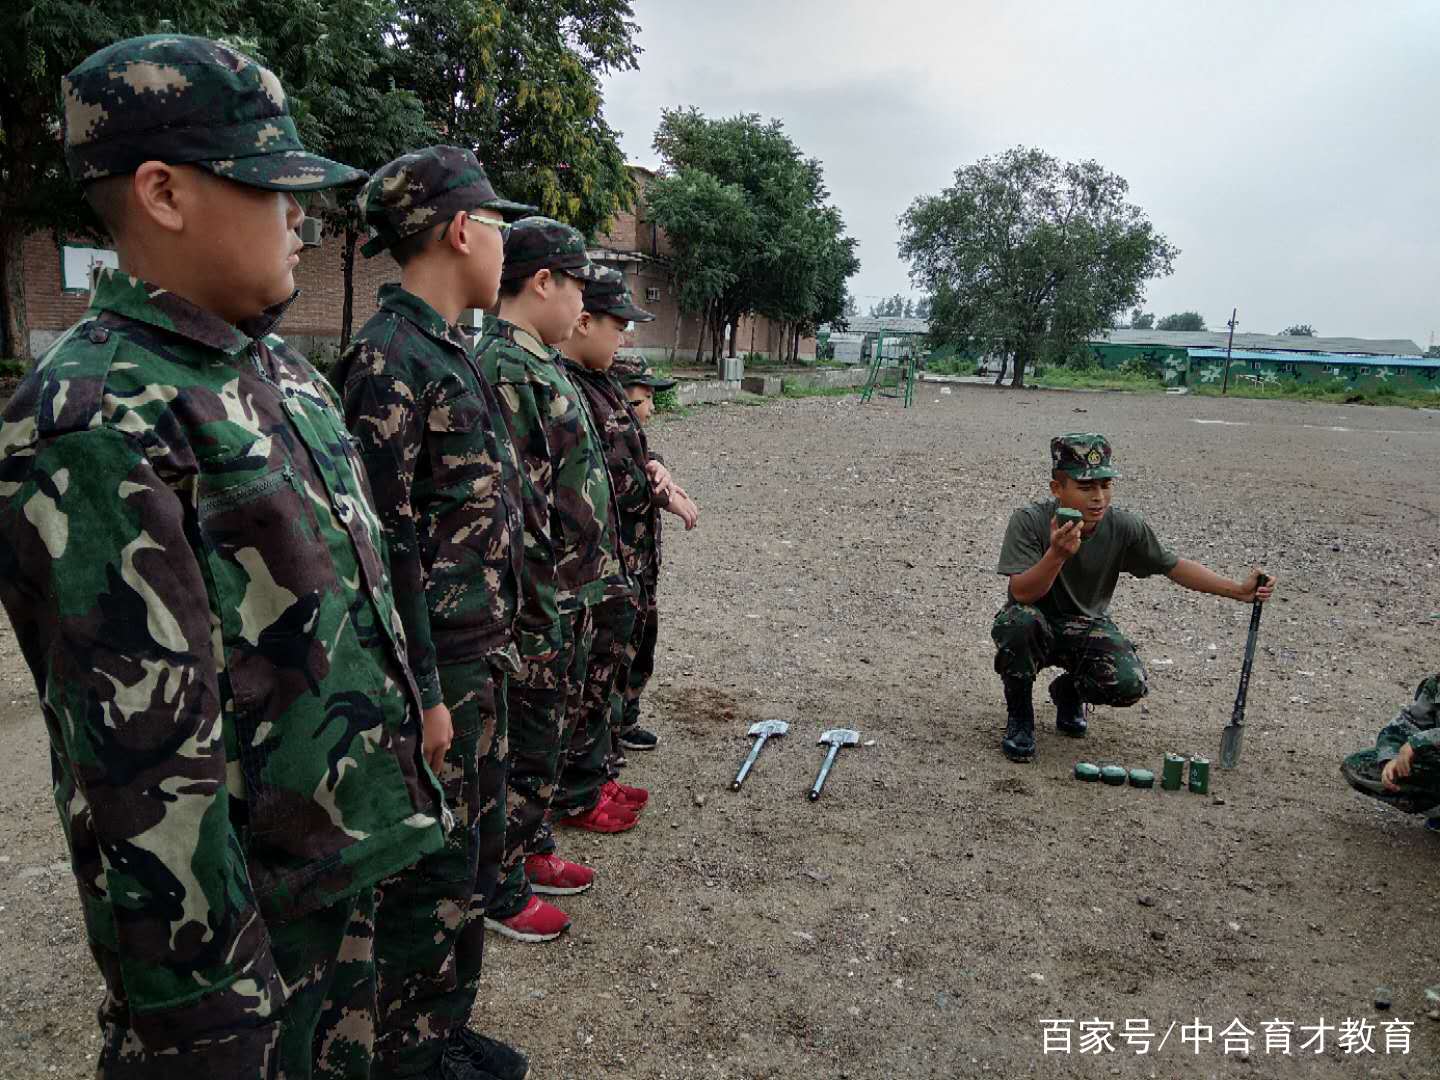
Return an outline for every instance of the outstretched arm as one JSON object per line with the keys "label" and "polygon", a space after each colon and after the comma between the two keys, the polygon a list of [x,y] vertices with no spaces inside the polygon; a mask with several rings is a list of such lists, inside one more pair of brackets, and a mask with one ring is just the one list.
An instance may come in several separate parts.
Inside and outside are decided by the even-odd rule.
{"label": "outstretched arm", "polygon": [[[1190,590],[1230,598],[1241,602],[1268,601],[1273,593],[1276,581],[1273,575],[1266,574],[1258,568],[1252,570],[1244,582],[1239,582],[1220,576],[1199,563],[1181,558],[1167,576],[1176,583]],[[1262,576],[1267,579],[1264,585],[1260,584]]]}

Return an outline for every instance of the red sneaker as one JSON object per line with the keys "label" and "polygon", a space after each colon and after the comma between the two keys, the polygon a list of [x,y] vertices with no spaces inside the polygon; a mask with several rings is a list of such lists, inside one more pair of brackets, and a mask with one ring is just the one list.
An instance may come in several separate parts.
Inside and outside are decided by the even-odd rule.
{"label": "red sneaker", "polygon": [[603,793],[600,801],[592,808],[584,813],[558,817],[558,825],[600,833],[617,833],[627,831],[638,823],[638,818],[634,811],[612,799],[604,798]]}
{"label": "red sneaker", "polygon": [[649,798],[649,792],[645,789],[622,784],[617,781],[610,780],[601,788],[602,798],[607,797],[622,804],[637,812],[647,805]]}
{"label": "red sneaker", "polygon": [[522,911],[506,919],[500,920],[486,916],[485,923],[486,927],[512,939],[525,942],[540,942],[553,940],[571,926],[571,920],[565,913],[537,896],[532,896],[530,901]]}
{"label": "red sneaker", "polygon": [[552,854],[533,854],[525,857],[524,868],[532,889],[536,893],[554,895],[571,895],[580,893],[590,888],[594,879],[594,871],[586,866],[566,861]]}

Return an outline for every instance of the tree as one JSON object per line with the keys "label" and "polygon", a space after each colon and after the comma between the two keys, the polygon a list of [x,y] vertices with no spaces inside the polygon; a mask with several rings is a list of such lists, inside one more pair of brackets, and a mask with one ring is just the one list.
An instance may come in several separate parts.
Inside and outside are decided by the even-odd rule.
{"label": "tree", "polygon": [[1426,349],[1425,356],[1428,358],[1435,358],[1440,357],[1440,346],[1432,345]]}
{"label": "tree", "polygon": [[900,255],[911,262],[911,280],[933,294],[930,341],[1013,357],[1013,386],[1023,386],[1026,367],[1038,359],[1068,355],[1090,336],[1110,326],[1118,314],[1139,302],[1145,280],[1170,273],[1177,250],[1152,226],[1140,208],[1126,201],[1127,183],[1092,161],[1065,164],[1037,149],[1021,147],[957,170],[954,185],[937,195],[917,198],[901,218]]}
{"label": "tree", "polygon": [[629,0],[398,0],[399,18],[393,37],[396,47],[395,85],[413,91],[424,105],[428,121],[446,142],[475,150],[497,190],[507,198],[536,205],[544,212],[593,236],[618,211],[634,205],[634,187],[615,133],[604,119],[601,78],[609,72],[636,69],[640,50],[634,39],[638,29]]}
{"label": "tree", "polygon": [[[858,268],[854,240],[845,236],[844,220],[828,200],[819,161],[804,158],[776,119],[764,123],[754,114],[714,120],[692,109],[664,110],[653,144],[665,162],[665,174],[647,189],[648,214],[670,237],[678,273],[698,274],[705,260],[698,252],[708,250],[717,267],[681,291],[681,308],[699,315],[716,359],[727,334],[733,349],[740,317],[761,313],[782,326],[790,356],[796,352],[801,333],[842,315],[846,281]],[[700,221],[693,202],[701,191],[718,203],[722,192],[730,206],[735,219],[734,225]]]}
{"label": "tree", "polygon": [[919,319],[925,320],[930,318],[932,307],[932,300],[930,296],[922,296],[917,303],[915,309],[915,317]]}
{"label": "tree", "polygon": [[906,298],[903,310],[903,317],[908,319],[914,317],[914,307],[913,302],[910,298]]}
{"label": "tree", "polygon": [[[393,0],[251,0],[259,58],[272,66],[287,89],[303,143],[327,157],[373,169],[406,152],[435,142],[435,131],[427,121],[423,104],[412,91],[395,86],[395,73],[402,63],[386,33],[398,16]],[[357,244],[365,230],[351,188],[312,198],[307,212],[323,221],[326,233],[341,238],[343,287],[340,348],[347,346],[353,326],[353,277]]]}
{"label": "tree", "polygon": [[1137,307],[1131,313],[1129,328],[1137,330],[1150,330],[1155,329],[1155,316],[1151,313],[1144,313],[1141,308]]}
{"label": "tree", "polygon": [[84,203],[79,186],[70,180],[62,158],[60,78],[91,53],[116,40],[142,33],[169,31],[181,26],[189,33],[213,35],[236,24],[234,0],[30,0],[8,18],[0,46],[0,200],[0,355],[26,359],[29,354],[29,331],[22,276],[24,239],[33,232],[48,230],[58,235],[103,237],[102,228]]}
{"label": "tree", "polygon": [[1315,332],[1311,324],[1295,324],[1282,331],[1283,335],[1302,337],[1315,337]]}
{"label": "tree", "polygon": [[844,316],[847,318],[858,317],[859,313],[858,305],[853,295],[850,295],[847,290],[844,305]]}
{"label": "tree", "polygon": [[1199,313],[1192,311],[1188,311],[1168,315],[1158,320],[1154,329],[1165,331],[1203,331],[1207,329],[1204,319]]}

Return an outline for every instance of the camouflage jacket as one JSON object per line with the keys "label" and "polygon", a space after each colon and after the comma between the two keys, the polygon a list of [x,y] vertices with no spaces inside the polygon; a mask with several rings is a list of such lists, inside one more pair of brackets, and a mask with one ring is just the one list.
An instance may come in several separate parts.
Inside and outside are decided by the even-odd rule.
{"label": "camouflage jacket", "polygon": [[423,300],[395,284],[380,291],[380,309],[355,336],[335,371],[348,426],[358,440],[388,542],[397,605],[406,630],[411,664],[426,708],[442,703],[437,664],[465,663],[486,658],[512,669],[518,664],[512,637],[523,557],[519,478],[514,452],[492,388],[480,376],[470,356],[471,341]]}
{"label": "camouflage jacket", "polygon": [[522,583],[521,620],[531,629],[552,625],[562,616],[608,596],[631,591],[618,551],[610,482],[601,444],[581,395],[567,375],[558,353],[507,321],[501,320],[481,338],[475,353],[483,376],[494,386],[521,465],[526,574]]}
{"label": "camouflage jacket", "polygon": [[643,429],[630,406],[624,389],[609,371],[590,370],[567,358],[565,362],[572,381],[585,397],[594,425],[602,440],[613,492],[619,549],[626,571],[652,586],[657,581],[661,555],[661,509],[668,503],[654,495],[646,468],[649,461],[659,461],[659,455],[650,451]]}
{"label": "camouflage jacket", "polygon": [[206,1032],[255,1027],[284,1003],[265,928],[357,893],[441,846],[439,788],[419,757],[418,699],[384,567],[380,526],[367,497],[358,456],[324,380],[276,337],[259,337],[279,318],[276,311],[250,336],[168,292],[114,271],[101,274],[87,315],[52,347],[23,381],[0,421],[0,594],[36,683],[51,746],[53,786],[94,952],[111,988],[127,1001],[135,1028],[148,1048],[172,1046]]}
{"label": "camouflage jacket", "polygon": [[1440,750],[1440,673],[1424,679],[1416,689],[1414,701],[1400,710],[1395,719],[1383,729],[1377,739],[1377,760],[1384,762],[1394,757],[1407,742],[1417,751]]}

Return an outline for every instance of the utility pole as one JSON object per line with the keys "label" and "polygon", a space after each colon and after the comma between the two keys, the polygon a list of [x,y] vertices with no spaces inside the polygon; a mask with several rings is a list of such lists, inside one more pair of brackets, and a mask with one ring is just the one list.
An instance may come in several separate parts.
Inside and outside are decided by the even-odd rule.
{"label": "utility pole", "polygon": [[1222,384],[1222,396],[1228,393],[1228,381],[1230,370],[1234,331],[1237,324],[1236,314],[1239,308],[1232,308],[1232,316],[1228,323],[1229,331],[1229,336],[1227,340],[1227,349],[1224,376]]}

